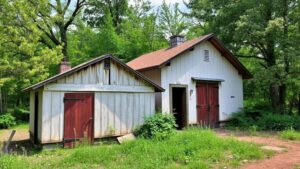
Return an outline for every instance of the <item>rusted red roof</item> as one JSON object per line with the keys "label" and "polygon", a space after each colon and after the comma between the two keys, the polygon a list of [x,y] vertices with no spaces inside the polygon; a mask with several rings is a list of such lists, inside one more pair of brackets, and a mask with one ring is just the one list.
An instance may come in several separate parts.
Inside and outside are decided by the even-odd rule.
{"label": "rusted red roof", "polygon": [[212,45],[216,47],[224,57],[226,57],[231,64],[238,70],[240,74],[242,74],[244,79],[247,79],[252,77],[251,73],[247,70],[235,56],[225,47],[221,41],[216,38],[213,34],[209,34],[185,42],[175,47],[171,48],[167,48],[156,51],[142,55],[131,61],[126,64],[135,70],[140,70],[138,71],[145,70],[154,68],[158,68],[169,62],[172,59],[188,50],[192,49],[197,45],[203,42],[208,41],[212,43]]}

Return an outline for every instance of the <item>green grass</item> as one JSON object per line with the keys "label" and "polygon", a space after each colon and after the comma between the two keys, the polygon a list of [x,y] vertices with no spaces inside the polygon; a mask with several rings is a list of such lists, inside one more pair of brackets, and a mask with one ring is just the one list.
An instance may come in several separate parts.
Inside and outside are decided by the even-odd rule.
{"label": "green grass", "polygon": [[19,124],[18,124],[10,128],[11,129],[29,129],[29,124],[27,123],[21,123]]}
{"label": "green grass", "polygon": [[286,130],[278,133],[279,137],[283,139],[292,140],[300,140],[300,132],[298,132],[294,130],[290,129],[292,130]]}
{"label": "green grass", "polygon": [[231,138],[221,138],[215,135],[213,131],[209,130],[191,129],[182,132],[178,132],[169,139],[162,141],[139,139],[120,145],[116,144],[112,145],[85,146],[72,149],[65,149],[45,150],[40,153],[27,157],[14,155],[0,157],[0,168],[65,168],[113,168],[136,169],[185,168],[199,168],[203,169],[210,168],[222,168],[227,167],[234,168],[239,167],[243,160],[255,160],[264,158],[268,154],[254,144],[238,141]]}

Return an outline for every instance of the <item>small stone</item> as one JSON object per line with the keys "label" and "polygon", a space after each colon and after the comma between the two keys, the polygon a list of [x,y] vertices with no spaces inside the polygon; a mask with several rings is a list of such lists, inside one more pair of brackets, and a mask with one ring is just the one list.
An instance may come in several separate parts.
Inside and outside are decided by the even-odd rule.
{"label": "small stone", "polygon": [[117,137],[118,142],[121,144],[127,141],[134,140],[135,138],[136,137],[132,134],[128,134],[120,137]]}
{"label": "small stone", "polygon": [[279,152],[283,152],[287,149],[283,148],[274,146],[262,146],[261,148],[265,150],[269,150],[277,152],[281,153]]}

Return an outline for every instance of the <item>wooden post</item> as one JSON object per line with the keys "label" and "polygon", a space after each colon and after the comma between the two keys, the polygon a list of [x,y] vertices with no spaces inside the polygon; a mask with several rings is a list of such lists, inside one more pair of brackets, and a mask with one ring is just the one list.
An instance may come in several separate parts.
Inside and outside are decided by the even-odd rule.
{"label": "wooden post", "polygon": [[16,131],[17,130],[13,130],[11,133],[11,134],[3,149],[3,151],[5,154],[9,153],[9,152],[8,148],[14,135]]}

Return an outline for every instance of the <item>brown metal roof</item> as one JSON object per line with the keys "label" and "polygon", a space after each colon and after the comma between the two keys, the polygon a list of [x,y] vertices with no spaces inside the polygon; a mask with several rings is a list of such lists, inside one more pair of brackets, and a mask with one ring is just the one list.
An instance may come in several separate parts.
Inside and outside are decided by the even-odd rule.
{"label": "brown metal roof", "polygon": [[136,71],[122,62],[117,58],[109,54],[108,54],[96,58],[81,64],[76,66],[71,69],[67,71],[56,75],[38,83],[23,89],[24,92],[38,89],[42,87],[47,84],[54,82],[59,79],[65,77],[83,69],[89,66],[97,63],[103,60],[108,58],[111,59],[124,68],[138,77],[142,79],[154,87],[156,92],[163,92],[164,90],[164,89],[155,83],[153,82],[142,74]]}
{"label": "brown metal roof", "polygon": [[145,70],[149,69],[158,68],[164,65],[170,61],[172,59],[189,50],[194,48],[197,45],[203,42],[208,41],[215,47],[219,50],[222,55],[223,56],[236,68],[243,77],[245,79],[253,78],[252,77],[252,75],[232,53],[225,47],[223,43],[219,40],[212,34],[208,34],[185,42],[177,46],[176,47],[163,49],[142,55],[131,61],[126,64],[134,69],[141,71],[141,70]]}

